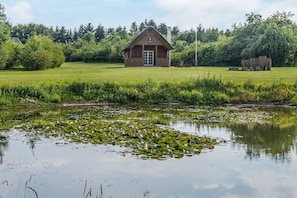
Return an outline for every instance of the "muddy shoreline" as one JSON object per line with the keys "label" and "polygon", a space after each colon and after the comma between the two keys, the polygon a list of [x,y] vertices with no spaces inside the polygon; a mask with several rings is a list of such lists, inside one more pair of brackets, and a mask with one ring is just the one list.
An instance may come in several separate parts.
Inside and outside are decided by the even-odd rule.
{"label": "muddy shoreline", "polygon": [[131,103],[126,104],[116,103],[100,103],[90,102],[87,102],[83,103],[62,103],[57,105],[59,106],[66,107],[85,106],[96,106],[115,105],[160,105],[179,106],[216,106],[220,107],[220,106],[225,107],[229,107],[248,108],[297,108],[297,106],[296,105],[284,104],[264,103],[228,103],[220,105],[192,105],[181,103],[161,103],[157,104]]}

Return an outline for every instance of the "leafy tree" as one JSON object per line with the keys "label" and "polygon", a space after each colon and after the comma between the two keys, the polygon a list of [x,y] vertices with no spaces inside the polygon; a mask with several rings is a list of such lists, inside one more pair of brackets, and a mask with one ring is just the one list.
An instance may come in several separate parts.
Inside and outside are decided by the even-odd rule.
{"label": "leafy tree", "polygon": [[21,55],[22,46],[20,44],[10,40],[6,42],[5,43],[3,46],[3,53],[4,51],[6,58],[7,56],[6,66],[5,64],[5,69],[9,69],[15,67],[13,66],[17,66],[21,64],[21,60],[20,53]]}
{"label": "leafy tree", "polygon": [[53,37],[54,33],[53,29],[52,28],[48,28],[45,26],[41,24],[38,24],[30,23],[25,25],[21,24],[17,25],[12,27],[11,32],[11,36],[14,37],[18,37],[21,41],[22,43],[26,43],[28,39],[29,38],[35,35]]}
{"label": "leafy tree", "polygon": [[178,27],[176,26],[175,25],[172,29],[172,34],[173,36],[177,36],[180,31]]}
{"label": "leafy tree", "polygon": [[194,29],[189,30],[191,31],[185,31],[181,32],[177,35],[177,39],[180,40],[181,40],[185,41],[189,44],[193,43],[195,40],[195,34],[196,34]]}
{"label": "leafy tree", "polygon": [[257,41],[254,44],[255,51],[260,55],[266,55],[272,58],[273,62],[274,65],[281,66],[285,64],[289,57],[291,53],[295,50],[296,46],[296,38],[294,34],[292,29],[285,29],[281,27],[280,27],[275,23],[269,23],[265,30],[263,35],[259,37]]}
{"label": "leafy tree", "polygon": [[7,18],[5,12],[5,8],[1,3],[0,5],[0,22],[6,22],[7,20]]}
{"label": "leafy tree", "polygon": [[203,34],[201,40],[204,42],[213,42],[217,41],[220,34],[218,29],[216,28],[211,28],[207,29],[204,33],[201,34]]}
{"label": "leafy tree", "polygon": [[74,28],[73,33],[73,40],[74,42],[79,40],[80,39],[82,35],[81,36],[76,28]]}
{"label": "leafy tree", "polygon": [[90,32],[87,32],[83,35],[81,39],[85,41],[90,44],[95,44],[95,37],[93,33],[89,31]]}
{"label": "leafy tree", "polygon": [[136,33],[137,33],[138,29],[137,23],[135,22],[134,21],[131,25],[130,30],[130,35],[132,35]]}
{"label": "leafy tree", "polygon": [[217,43],[206,43],[201,46],[198,54],[199,64],[204,66],[211,65],[216,65],[217,62],[216,58],[216,54],[218,50],[217,49]]}
{"label": "leafy tree", "polygon": [[234,50],[232,49],[236,48],[236,44],[233,42],[232,37],[224,35],[220,35],[217,42],[216,41],[217,45],[216,57],[217,61],[216,60],[216,65],[221,66],[236,66],[240,65],[240,59],[237,58],[240,56],[240,52]]}
{"label": "leafy tree", "polygon": [[111,28],[108,28],[106,33],[108,34],[105,36],[108,36],[114,33],[115,31],[115,29],[110,27]]}
{"label": "leafy tree", "polygon": [[105,33],[104,26],[100,25],[99,24],[95,30],[95,34],[94,32],[95,39],[97,43],[101,41],[101,40],[105,38]]}
{"label": "leafy tree", "polygon": [[147,27],[145,23],[143,22],[141,22],[139,26],[139,31],[142,31]]}
{"label": "leafy tree", "polygon": [[8,57],[7,54],[3,51],[2,47],[4,43],[8,40],[9,40],[10,36],[10,28],[6,20],[7,20],[6,17],[4,5],[0,4],[0,69],[4,69],[6,65]]}
{"label": "leafy tree", "polygon": [[9,40],[10,36],[10,26],[9,26],[6,18],[5,9],[3,5],[1,3],[0,5],[0,50],[1,48],[1,47],[4,43],[5,41]]}
{"label": "leafy tree", "polygon": [[85,34],[87,32],[92,32],[93,33],[94,32],[94,28],[92,24],[90,23],[89,23],[85,26],[84,30]]}
{"label": "leafy tree", "polygon": [[258,24],[262,22],[262,16],[260,14],[256,14],[252,12],[248,14],[246,14],[247,19],[246,20],[247,24]]}
{"label": "leafy tree", "polygon": [[293,15],[289,13],[281,13],[277,12],[277,13],[266,19],[262,19],[261,15],[249,14],[247,16],[247,23],[236,33],[235,39],[241,42],[241,57],[246,58],[262,56],[264,55],[272,58],[273,65],[279,66],[284,65],[289,63],[289,58],[294,57],[296,45],[296,34],[294,33],[296,29],[296,25],[290,19]]}
{"label": "leafy tree", "polygon": [[3,49],[0,49],[0,69],[5,69],[7,62],[8,57],[6,53],[5,53]]}
{"label": "leafy tree", "polygon": [[63,25],[60,29],[58,27],[57,30],[57,34],[58,38],[56,42],[62,43],[66,43],[67,41],[67,31]]}
{"label": "leafy tree", "polygon": [[156,29],[157,29],[157,25],[153,19],[149,20],[149,22],[146,18],[145,21],[140,24],[139,29],[141,31],[143,31],[145,28],[150,26],[155,28]]}
{"label": "leafy tree", "polygon": [[167,25],[164,23],[160,23],[162,24],[159,24],[157,29],[161,34],[166,35],[167,33]]}
{"label": "leafy tree", "polygon": [[26,68],[30,70],[39,70],[51,68],[55,67],[59,67],[64,61],[64,56],[63,52],[61,48],[58,44],[53,43],[53,42],[50,38],[41,36],[34,36],[30,38],[29,38],[27,42],[24,46],[22,50],[21,56],[22,58],[22,65]]}

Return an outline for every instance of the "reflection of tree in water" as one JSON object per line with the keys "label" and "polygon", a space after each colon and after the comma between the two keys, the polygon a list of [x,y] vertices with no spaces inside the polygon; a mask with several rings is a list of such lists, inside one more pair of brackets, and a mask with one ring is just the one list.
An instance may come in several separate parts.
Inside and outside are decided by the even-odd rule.
{"label": "reflection of tree in water", "polygon": [[29,146],[32,152],[32,155],[35,156],[35,155],[34,151],[36,142],[40,140],[41,139],[37,136],[34,135],[30,136],[27,142],[27,143]]}
{"label": "reflection of tree in water", "polygon": [[252,126],[248,125],[241,124],[239,125],[234,125],[230,127],[232,134],[232,139],[234,142],[234,146],[238,144],[242,144],[246,145],[246,150],[247,158],[251,159],[260,157],[263,153],[266,155],[271,157],[278,162],[289,162],[290,158],[289,153],[294,147],[297,141],[297,131],[295,126],[284,128],[277,127],[270,124],[256,124]]}
{"label": "reflection of tree in water", "polygon": [[0,164],[4,163],[3,162],[4,152],[5,150],[8,146],[8,137],[1,134],[0,135]]}

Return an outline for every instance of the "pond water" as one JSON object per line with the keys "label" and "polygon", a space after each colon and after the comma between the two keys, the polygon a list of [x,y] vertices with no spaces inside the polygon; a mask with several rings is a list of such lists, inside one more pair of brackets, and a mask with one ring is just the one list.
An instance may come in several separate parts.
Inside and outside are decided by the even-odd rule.
{"label": "pond water", "polygon": [[[0,135],[0,197],[37,197],[44,198],[61,197],[65,198],[84,197],[99,197],[130,198],[147,197],[151,198],[209,197],[297,197],[297,128],[295,122],[297,113],[296,109],[269,109],[229,107],[225,108],[205,107],[182,107],[178,106],[166,107],[139,107],[131,106],[115,107],[79,107],[27,110],[21,109],[3,109],[0,118],[2,125]],[[127,148],[109,144],[101,145],[74,143],[62,137],[46,137],[42,135],[35,135],[29,131],[25,131],[15,126],[22,125],[40,119],[66,118],[67,117],[92,117],[104,120],[140,121],[151,122],[159,126],[173,128],[177,130],[201,136],[208,136],[216,139],[218,143],[213,149],[204,149],[200,154],[189,157],[175,158],[167,158],[162,160],[150,159],[144,160],[130,153]]]}

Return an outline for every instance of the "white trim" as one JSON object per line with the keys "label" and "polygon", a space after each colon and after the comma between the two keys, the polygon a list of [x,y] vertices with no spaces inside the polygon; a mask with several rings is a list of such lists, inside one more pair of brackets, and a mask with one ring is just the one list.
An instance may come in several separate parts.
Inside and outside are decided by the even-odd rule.
{"label": "white trim", "polygon": [[144,66],[154,66],[154,57],[155,59],[154,55],[154,51],[152,50],[144,50],[144,55],[143,53],[144,61]]}

